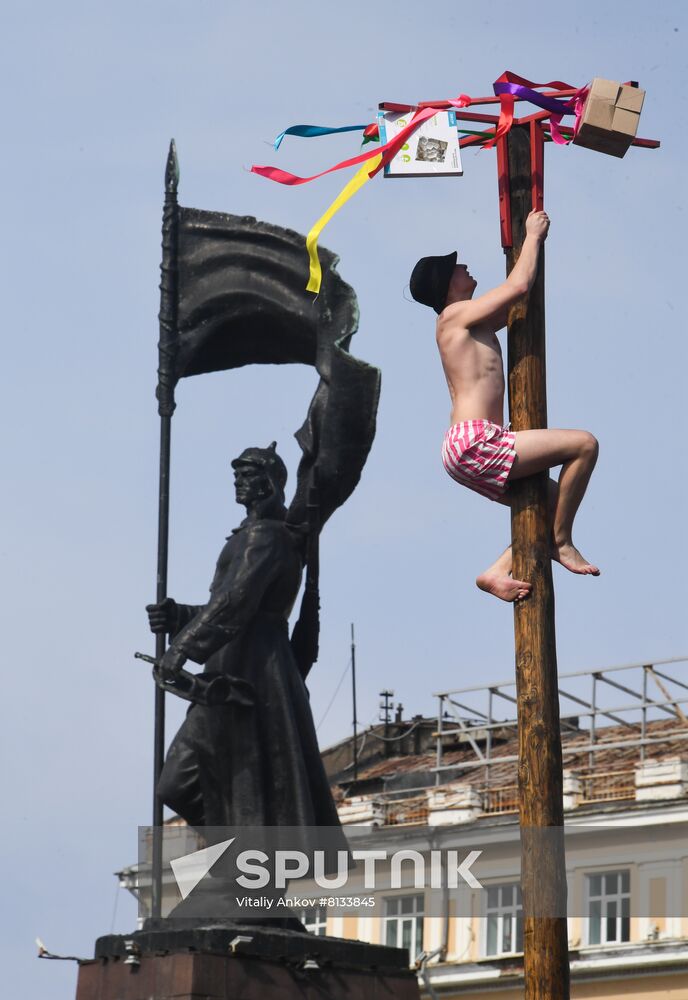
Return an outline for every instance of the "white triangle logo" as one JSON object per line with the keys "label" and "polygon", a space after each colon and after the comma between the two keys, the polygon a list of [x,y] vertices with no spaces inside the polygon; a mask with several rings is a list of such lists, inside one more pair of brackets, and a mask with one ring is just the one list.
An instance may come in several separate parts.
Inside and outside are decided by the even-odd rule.
{"label": "white triangle logo", "polygon": [[170,864],[183,900],[185,899],[205,876],[217,861],[221,857],[236,838],[232,838],[223,842],[186,855],[171,861]]}

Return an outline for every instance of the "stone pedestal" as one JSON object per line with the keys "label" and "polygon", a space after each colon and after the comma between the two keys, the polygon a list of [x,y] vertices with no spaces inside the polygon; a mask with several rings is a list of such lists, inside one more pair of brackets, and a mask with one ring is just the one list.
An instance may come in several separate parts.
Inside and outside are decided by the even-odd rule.
{"label": "stone pedestal", "polygon": [[171,928],[136,932],[128,936],[109,936],[97,939],[94,960],[80,963],[76,1000],[263,1000],[385,1000],[420,1000],[416,975],[408,969],[408,954],[405,950],[295,932],[244,925],[177,930]]}

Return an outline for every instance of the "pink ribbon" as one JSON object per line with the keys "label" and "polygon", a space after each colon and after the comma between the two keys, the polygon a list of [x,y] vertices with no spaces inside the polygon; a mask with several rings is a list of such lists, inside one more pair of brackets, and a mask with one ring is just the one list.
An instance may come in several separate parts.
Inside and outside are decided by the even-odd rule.
{"label": "pink ribbon", "polygon": [[411,133],[417,129],[420,124],[437,113],[437,108],[424,108],[416,111],[409,125],[405,127],[391,140],[382,146],[377,147],[341,162],[315,175],[308,177],[300,177],[275,167],[253,165],[250,171],[266,178],[287,185],[296,185],[309,182],[334,171],[358,164],[382,154],[382,160],[368,175],[372,177],[388,162],[393,158]]}

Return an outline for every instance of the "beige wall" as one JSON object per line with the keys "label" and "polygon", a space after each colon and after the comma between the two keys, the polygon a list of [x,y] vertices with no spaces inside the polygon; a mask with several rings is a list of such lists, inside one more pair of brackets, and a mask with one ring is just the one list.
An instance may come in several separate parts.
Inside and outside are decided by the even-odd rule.
{"label": "beige wall", "polygon": [[342,923],[342,937],[349,940],[356,940],[358,937],[358,927],[359,921],[357,916],[344,916]]}
{"label": "beige wall", "polygon": [[607,981],[572,984],[572,1000],[620,1000],[664,1000],[688,1000],[688,982],[680,975],[672,976],[655,976],[630,979],[615,982]]}
{"label": "beige wall", "polygon": [[666,930],[667,921],[665,916],[667,899],[667,887],[665,878],[649,878],[649,885],[650,923],[653,925],[662,933]]}
{"label": "beige wall", "polygon": [[[596,982],[572,983],[571,992],[571,1000],[688,1000],[688,982],[682,981],[681,975],[643,977],[639,979],[626,979],[617,982],[601,980]],[[479,990],[473,990],[464,986],[454,991],[443,990],[440,995],[443,1000],[523,1000],[523,988],[489,989],[484,986]],[[421,990],[421,996],[426,999],[427,995]]]}
{"label": "beige wall", "polygon": [[[618,860],[600,864],[598,846],[584,839],[568,854],[570,899],[577,914],[584,911],[587,876],[593,872],[628,867],[631,875],[631,891],[635,911],[646,915],[631,918],[631,943],[645,944],[655,928],[660,940],[682,939],[688,943],[688,917],[672,916],[680,911],[682,897],[688,893],[688,862],[685,832],[687,825],[683,822],[655,831],[650,827],[641,831],[621,826],[618,832]],[[625,978],[622,969],[598,981],[576,982],[572,988],[572,997],[589,1000],[688,1000],[688,981],[666,973],[646,977],[638,969],[633,978]],[[483,961],[485,926],[481,893],[465,889],[450,901],[447,965],[454,965],[458,972],[464,963]],[[384,920],[361,911],[358,915],[331,917],[328,921],[327,934],[379,944],[384,942]],[[441,997],[482,1000],[522,1000],[522,987],[491,989],[487,980],[481,986],[448,987]],[[504,843],[502,856],[484,884],[513,881],[518,870],[518,842]],[[441,945],[444,926],[442,917],[425,917],[424,949],[431,952]],[[571,918],[569,925],[569,946],[576,949],[586,946],[586,920],[580,916]],[[652,945],[648,943],[648,959],[652,953]],[[585,952],[591,959],[595,951]]]}

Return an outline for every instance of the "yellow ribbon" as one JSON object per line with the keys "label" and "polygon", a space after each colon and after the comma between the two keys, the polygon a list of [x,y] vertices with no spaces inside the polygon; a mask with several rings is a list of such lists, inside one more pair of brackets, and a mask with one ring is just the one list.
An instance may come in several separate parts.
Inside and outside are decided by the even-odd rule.
{"label": "yellow ribbon", "polygon": [[323,229],[340,208],[370,179],[370,174],[376,170],[383,156],[379,155],[365,162],[311,229],[306,238],[306,245],[309,256],[310,268],[309,279],[306,290],[318,294],[320,289],[322,273],[317,250],[318,239]]}

